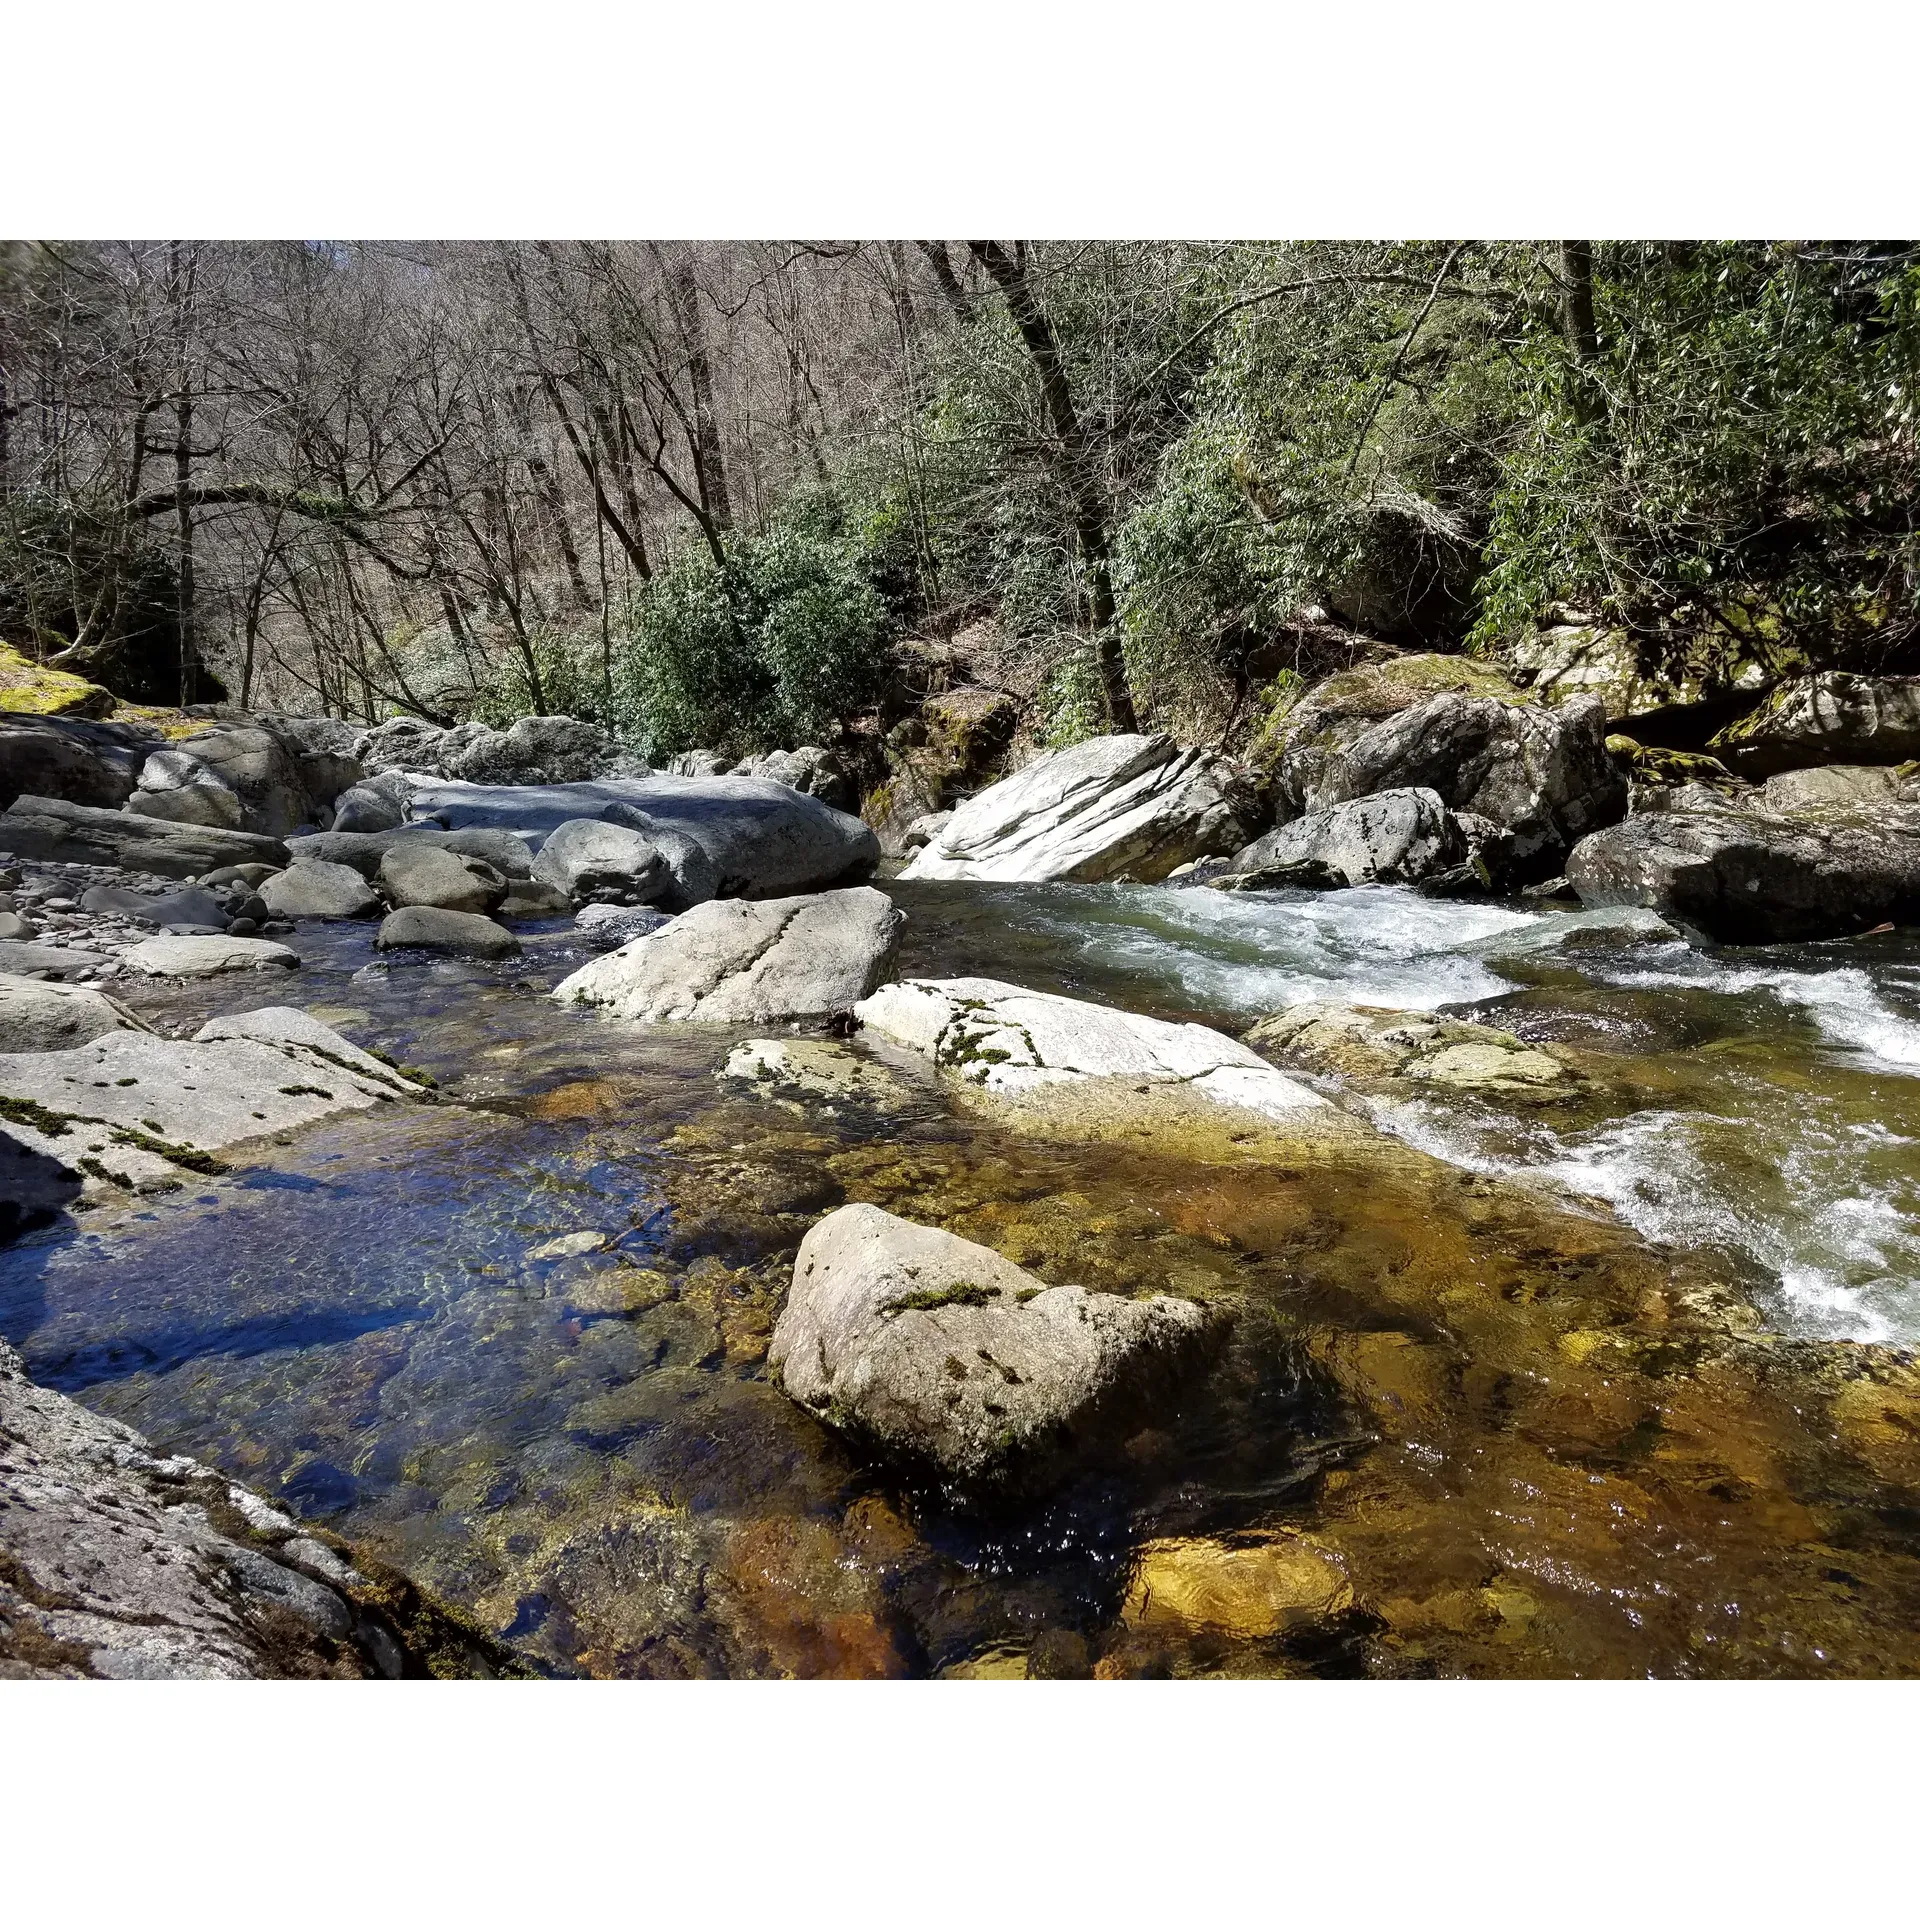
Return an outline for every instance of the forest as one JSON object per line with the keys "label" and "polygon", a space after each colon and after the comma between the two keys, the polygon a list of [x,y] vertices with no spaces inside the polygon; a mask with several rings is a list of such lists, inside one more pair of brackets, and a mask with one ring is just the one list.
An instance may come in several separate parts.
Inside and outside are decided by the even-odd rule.
{"label": "forest", "polygon": [[1358,641],[1499,655],[1523,635],[1573,623],[1619,635],[1642,663],[1909,671],[1916,665],[1920,249],[1901,242],[1380,242],[246,243],[10,243],[0,250],[0,640],[33,662],[99,682],[130,707],[210,704],[378,721],[577,715],[649,758],[829,743],[877,778],[882,737],[926,690],[923,654],[964,630],[993,639],[974,676],[1015,695],[1033,745],[1150,728],[1231,748]]}

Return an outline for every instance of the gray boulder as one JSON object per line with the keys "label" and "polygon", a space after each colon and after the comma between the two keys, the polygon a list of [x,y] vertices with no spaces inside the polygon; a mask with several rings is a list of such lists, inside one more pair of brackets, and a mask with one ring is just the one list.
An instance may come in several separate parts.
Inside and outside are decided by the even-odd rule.
{"label": "gray boulder", "polygon": [[683,778],[709,778],[728,774],[731,764],[727,755],[711,749],[695,749],[672,756],[663,770],[668,775]]}
{"label": "gray boulder", "polygon": [[481,861],[449,851],[445,847],[402,838],[390,846],[381,858],[379,876],[382,890],[396,907],[433,907],[463,914],[485,914],[499,905],[506,895],[505,877]]}
{"label": "gray boulder", "polygon": [[23,793],[64,800],[78,805],[118,809],[133,792],[145,757],[162,743],[158,730],[146,726],[6,712],[0,712],[0,805],[7,805]]}
{"label": "gray boulder", "polygon": [[645,837],[664,861],[672,883],[658,898],[659,905],[675,913],[718,895],[721,876],[704,846],[692,835],[667,825],[627,803],[615,803],[602,811],[602,820],[627,827]]}
{"label": "gray boulder", "polygon": [[68,947],[58,947],[36,941],[0,939],[0,973],[31,979],[41,977],[62,979],[112,964],[114,955]]}
{"label": "gray boulder", "polygon": [[844,1013],[886,979],[898,947],[903,917],[886,896],[871,888],[857,888],[774,901],[714,900],[695,906],[659,931],[588,963],[554,989],[557,1000],[603,1008],[618,1017],[638,1021],[754,1022],[823,1021]]}
{"label": "gray boulder", "polygon": [[314,860],[302,860],[267,878],[260,886],[259,895],[272,915],[286,919],[314,918],[331,920],[359,918],[376,911],[381,903],[366,879],[350,866]]}
{"label": "gray boulder", "polygon": [[851,812],[858,810],[858,787],[851,773],[830,749],[814,744],[793,750],[778,750],[741,760],[731,771],[737,775],[770,780],[798,791],[810,793],[839,810]]}
{"label": "gray boulder", "polygon": [[448,832],[440,843],[453,854],[480,859],[510,881],[526,880],[532,876],[533,852],[520,835],[505,830],[478,828],[467,828]]}
{"label": "gray boulder", "polygon": [[195,877],[222,866],[257,863],[279,868],[288,864],[286,844],[265,836],[76,805],[56,799],[22,794],[0,818],[0,851],[46,861],[115,866],[176,877]]}
{"label": "gray boulder", "polygon": [[378,832],[319,832],[295,837],[286,844],[293,862],[316,861],[347,865],[369,880],[377,878],[386,852],[396,845],[448,847],[448,835],[438,827],[416,825]]}
{"label": "gray boulder", "polygon": [[404,906],[382,920],[374,942],[381,950],[422,949],[468,958],[489,960],[510,957],[521,949],[516,935],[480,914],[429,906]]}
{"label": "gray boulder", "polygon": [[949,808],[917,815],[903,830],[900,839],[901,850],[911,853],[927,845],[942,832],[953,816],[953,809]]}
{"label": "gray boulder", "polygon": [[149,755],[141,769],[138,791],[126,803],[132,811],[156,817],[286,837],[359,775],[359,766],[324,751],[302,752],[297,735],[287,734],[284,725],[265,722],[221,725]]}
{"label": "gray boulder", "polygon": [[539,881],[528,878],[508,881],[505,897],[495,912],[506,918],[555,918],[573,913],[573,902],[569,897]]}
{"label": "gray boulder", "polygon": [[567,821],[550,834],[532,864],[532,877],[577,901],[642,906],[673,892],[674,880],[663,853],[646,833],[604,819]]}
{"label": "gray boulder", "polygon": [[1089,1444],[1134,1431],[1206,1352],[1210,1317],[1197,1304],[1164,1296],[1135,1300],[1093,1293],[1077,1286],[1046,1287],[991,1249],[861,1203],[834,1210],[801,1243],[790,1292],[768,1354],[785,1391],[818,1417],[911,1472],[931,1474],[950,1490],[974,1494],[1035,1492],[1059,1478]]}
{"label": "gray boulder", "polygon": [[146,1031],[145,1023],[108,994],[89,987],[0,974],[0,1054],[51,1052],[75,1047],[108,1032],[120,1029]]}
{"label": "gray boulder", "polygon": [[1342,753],[1289,755],[1282,767],[1282,785],[1289,803],[1308,813],[1397,788],[1428,788],[1454,812],[1480,815],[1502,831],[1502,880],[1513,884],[1558,872],[1567,851],[1580,839],[1620,818],[1626,809],[1627,783],[1606,749],[1605,706],[1594,696],[1577,697],[1554,709],[1458,692],[1440,694],[1369,726]]}
{"label": "gray boulder", "polygon": [[142,766],[137,790],[126,802],[129,811],[149,817],[242,831],[249,826],[240,796],[221,775],[220,771],[197,757],[174,749],[163,749],[150,754]]}
{"label": "gray boulder", "polygon": [[963,803],[903,871],[903,879],[1156,881],[1203,855],[1235,852],[1247,842],[1259,808],[1243,775],[1230,763],[1203,748],[1182,749],[1167,735],[1109,735],[1042,756]]}
{"label": "gray boulder", "polygon": [[346,790],[335,803],[331,831],[357,833],[391,831],[405,824],[406,809],[386,791],[363,782]]}
{"label": "gray boulder", "polygon": [[1273,830],[1233,856],[1224,874],[1209,883],[1233,891],[1285,886],[1350,887],[1372,884],[1414,884],[1460,865],[1467,855],[1468,843],[1454,814],[1431,788],[1392,789],[1312,813]]}
{"label": "gray boulder", "polygon": [[865,824],[809,796],[767,781],[728,776],[694,780],[652,775],[541,787],[491,787],[446,783],[421,785],[415,806],[443,814],[453,828],[488,827],[523,832],[542,842],[567,820],[596,819],[616,803],[639,809],[655,830],[677,830],[699,844],[712,864],[719,897],[776,898],[863,879],[872,873],[880,858],[879,842]]}
{"label": "gray boulder", "polygon": [[1775,774],[1765,780],[1757,802],[1770,812],[1789,814],[1812,809],[1884,802],[1900,797],[1903,782],[1898,768],[1881,766],[1828,765],[1804,768]]}
{"label": "gray boulder", "polygon": [[1683,806],[1640,813],[1581,842],[1567,863],[1567,875],[1587,905],[1649,907],[1668,921],[1720,941],[1745,944],[1839,937],[1883,923],[1920,923],[1920,806],[1893,803],[1775,814],[1720,803],[1701,792]]}
{"label": "gray boulder", "polygon": [[84,912],[114,915],[158,925],[196,925],[222,930],[231,918],[223,902],[205,887],[194,887],[151,894],[116,886],[93,886],[81,893],[79,904]]}
{"label": "gray boulder", "polygon": [[1890,765],[1920,758],[1920,677],[1873,678],[1837,671],[1796,677],[1781,683],[1753,712],[1720,731],[1709,747],[1739,775],[1755,780],[1793,769],[1827,765]]}

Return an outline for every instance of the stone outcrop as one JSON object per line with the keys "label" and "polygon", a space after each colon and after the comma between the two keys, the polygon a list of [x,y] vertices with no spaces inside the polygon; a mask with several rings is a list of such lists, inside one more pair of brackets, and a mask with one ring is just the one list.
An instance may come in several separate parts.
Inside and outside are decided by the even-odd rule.
{"label": "stone outcrop", "polygon": [[932,834],[914,840],[912,829],[931,814],[950,814],[960,800],[989,784],[1007,755],[1016,727],[1020,707],[1010,694],[988,687],[960,686],[927,697],[916,713],[897,725],[886,738],[887,772],[885,780],[869,794],[862,812],[890,855],[912,850]]}
{"label": "stone outcrop", "polygon": [[501,731],[475,721],[444,729],[411,716],[392,719],[357,737],[355,749],[368,771],[403,770],[479,785],[531,786],[592,780],[610,773],[645,770],[598,727],[566,716],[527,716]]}
{"label": "stone outcrop", "polygon": [[840,811],[855,811],[858,801],[857,787],[851,772],[830,748],[810,744],[793,750],[777,750],[740,760],[731,770],[737,776],[765,779],[811,795]]}
{"label": "stone outcrop", "polygon": [[1235,852],[1245,844],[1258,810],[1251,790],[1233,764],[1201,748],[1181,749],[1166,735],[1109,735],[1045,755],[958,806],[942,830],[917,853],[901,877],[912,879],[1048,880],[1093,882],[1125,879],[1154,882],[1203,855]]}
{"label": "stone outcrop", "polygon": [[1320,1096],[1230,1037],[1196,1024],[1178,1024],[978,977],[941,980],[913,979],[882,988],[853,1009],[862,1027],[991,1093],[1014,1097],[1112,1083],[1138,1093],[1156,1085],[1189,1089],[1212,1101],[1294,1121],[1313,1121],[1331,1112]]}
{"label": "stone outcrop", "polygon": [[399,1577],[306,1528],[260,1495],[185,1456],[162,1456],[134,1429],[85,1409],[63,1394],[31,1384],[14,1349],[0,1341],[0,1467],[8,1495],[0,1504],[0,1678],[110,1678],[159,1679],[497,1677],[518,1664],[474,1630],[454,1621]]}
{"label": "stone outcrop", "polygon": [[508,958],[521,951],[517,936],[480,913],[418,905],[399,908],[385,917],[375,936],[375,946],[382,950],[415,949],[440,952],[457,957],[488,960]]}
{"label": "stone outcrop", "polygon": [[280,840],[305,824],[361,778],[360,762],[340,750],[339,723],[249,715],[245,720],[220,724],[177,740],[146,758],[127,808],[150,817],[258,833]]}
{"label": "stone outcrop", "polygon": [[1828,765],[1891,765],[1920,758],[1920,677],[1873,678],[1836,671],[1797,677],[1781,683],[1753,712],[1723,729],[1710,743],[1713,751],[1738,773],[1753,780],[1794,769]]}
{"label": "stone outcrop", "polygon": [[0,641],[0,713],[80,719],[102,719],[113,712],[117,700],[109,689],[59,668],[42,665],[11,645]]}
{"label": "stone outcrop", "polygon": [[557,1000],[603,1008],[617,1017],[639,1021],[679,1020],[760,1024],[791,1021],[823,1021],[844,1013],[886,979],[898,947],[903,917],[877,889],[855,888],[771,901],[714,900],[694,907],[664,928],[588,963],[554,989]]}
{"label": "stone outcrop", "polygon": [[[878,840],[862,822],[814,798],[770,781],[726,775],[702,779],[656,775],[539,787],[490,787],[453,783],[422,784],[416,788],[416,810],[438,812],[456,829],[489,828],[520,832],[540,844],[567,820],[598,819],[619,808],[638,811],[673,867],[672,834],[684,834],[706,854],[716,897],[768,899],[853,883],[871,875],[881,858]],[[615,813],[615,824],[634,825],[630,814]]]}
{"label": "stone outcrop", "polygon": [[1301,817],[1266,834],[1231,858],[1224,874],[1210,883],[1228,890],[1255,890],[1280,886],[1352,887],[1370,884],[1414,884],[1458,867],[1468,855],[1468,841],[1453,813],[1432,789],[1392,789]]}
{"label": "stone outcrop", "polygon": [[1136,1300],[1089,1292],[1078,1286],[1047,1287],[991,1249],[861,1203],[837,1209],[810,1230],[800,1247],[790,1292],[768,1354],[786,1392],[819,1417],[909,1472],[932,1476],[950,1491],[975,1494],[1031,1492],[1056,1480],[1090,1442],[1127,1434],[1150,1417],[1156,1403],[1205,1353],[1210,1319],[1199,1305],[1165,1296]]}
{"label": "stone outcrop", "polygon": [[0,805],[9,805],[23,793],[63,800],[80,806],[119,809],[133,792],[144,760],[162,742],[158,731],[148,726],[0,712]]}
{"label": "stone outcrop", "polygon": [[1638,814],[1581,842],[1568,862],[1567,875],[1587,905],[1638,905],[1715,940],[1746,944],[1837,937],[1889,922],[1905,925],[1920,922],[1920,806],[1897,803],[1778,813],[1728,805],[1695,790],[1684,805]]}
{"label": "stone outcrop", "polygon": [[1627,784],[1607,751],[1604,707],[1595,698],[1575,699],[1554,710],[1489,696],[1445,693],[1379,721],[1331,757],[1314,748],[1284,761],[1281,780],[1289,799],[1307,813],[1394,788],[1428,788],[1456,813],[1479,815],[1500,831],[1499,878],[1511,884],[1559,871],[1568,850],[1580,839],[1622,817]]}
{"label": "stone outcrop", "polygon": [[280,868],[288,863],[288,849],[282,841],[264,836],[79,805],[35,795],[21,795],[0,818],[0,851],[48,861],[120,867],[189,879],[223,866],[256,863]]}

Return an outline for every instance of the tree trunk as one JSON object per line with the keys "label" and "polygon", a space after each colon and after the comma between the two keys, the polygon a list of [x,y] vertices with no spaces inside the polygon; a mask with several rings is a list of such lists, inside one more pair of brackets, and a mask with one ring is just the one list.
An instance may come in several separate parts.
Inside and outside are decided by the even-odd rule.
{"label": "tree trunk", "polygon": [[1026,266],[1024,243],[1017,243],[1012,257],[996,242],[969,242],[969,247],[1002,292],[1040,378],[1043,401],[1059,447],[1062,473],[1072,505],[1075,536],[1082,560],[1093,644],[1112,729],[1120,734],[1138,732],[1138,721],[1127,679],[1122,644],[1116,625],[1104,499],[1085,432],[1051,326],[1036,297]]}
{"label": "tree trunk", "polygon": [[684,340],[693,398],[697,476],[702,503],[717,528],[723,533],[732,529],[732,512],[714,405],[711,368],[698,301],[698,291],[691,262],[682,259],[669,270],[669,284]]}
{"label": "tree trunk", "polygon": [[197,667],[194,628],[195,603],[194,524],[190,495],[191,473],[191,438],[193,405],[190,388],[184,384],[176,409],[178,430],[175,454],[176,507],[179,548],[176,609],[178,649],[179,703],[184,708],[197,698]]}
{"label": "tree trunk", "polygon": [[1592,374],[1599,352],[1593,293],[1593,250],[1591,241],[1571,240],[1560,242],[1560,274],[1562,294],[1562,323],[1571,361],[1568,391],[1576,416],[1584,423],[1598,417],[1600,399]]}

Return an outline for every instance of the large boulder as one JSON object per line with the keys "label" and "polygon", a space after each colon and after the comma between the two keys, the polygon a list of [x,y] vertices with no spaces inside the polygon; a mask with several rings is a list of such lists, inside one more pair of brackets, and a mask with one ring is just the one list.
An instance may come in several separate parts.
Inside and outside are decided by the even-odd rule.
{"label": "large boulder", "polygon": [[1899,768],[1890,766],[1833,765],[1802,768],[1772,775],[1763,782],[1757,802],[1769,811],[1788,814],[1814,809],[1886,802],[1901,797],[1904,782]]}
{"label": "large boulder", "polygon": [[0,1054],[51,1052],[75,1047],[114,1030],[147,1030],[143,1021],[106,993],[84,986],[0,974]]}
{"label": "large boulder", "polygon": [[490,828],[519,832],[541,842],[567,820],[598,819],[616,806],[637,809],[654,832],[677,831],[696,841],[711,863],[717,896],[756,899],[779,898],[827,887],[847,885],[870,876],[880,859],[879,841],[863,823],[813,797],[769,781],[732,776],[694,778],[654,775],[535,787],[492,787],[455,783],[419,783],[415,793],[416,812],[437,812],[455,829]]}
{"label": "large boulder", "polygon": [[507,958],[521,951],[517,936],[481,914],[428,906],[406,906],[386,915],[375,937],[375,946],[382,950],[417,949],[443,953],[462,958],[491,960]]}
{"label": "large boulder", "polygon": [[260,835],[72,804],[56,799],[22,794],[0,818],[0,851],[46,861],[122,867],[176,877],[195,877],[223,866],[257,863],[279,868],[288,864],[287,846],[280,840]]}
{"label": "large boulder", "polygon": [[403,825],[406,819],[406,805],[386,788],[363,782],[349,788],[339,796],[334,806],[331,831],[364,833],[391,831]]}
{"label": "large boulder", "polygon": [[1833,670],[1783,681],[1753,712],[1723,729],[1709,745],[1738,774],[1756,779],[1798,768],[1836,764],[1890,765],[1920,758],[1920,677],[1873,678]]}
{"label": "large boulder", "polygon": [[143,761],[161,743],[157,730],[143,726],[0,711],[0,805],[8,805],[23,793],[58,799],[83,806],[118,809],[134,791]]}
{"label": "large boulder", "polygon": [[647,834],[603,819],[567,821],[550,834],[532,864],[532,877],[579,902],[645,906],[674,891],[675,881],[663,853]]}
{"label": "large boulder", "polygon": [[533,854],[526,840],[518,834],[499,829],[467,828],[448,832],[439,843],[456,855],[478,859],[511,881],[522,881],[531,878]]}
{"label": "large boulder", "polygon": [[636,770],[638,764],[598,727],[566,716],[528,716],[502,731],[471,721],[446,730],[408,715],[387,721],[359,736],[354,746],[363,764],[371,772],[399,769],[483,785],[538,785],[589,780],[610,772]]}
{"label": "large boulder", "polygon": [[353,919],[373,913],[380,901],[366,879],[351,866],[304,859],[263,880],[258,892],[274,916],[286,919]]}
{"label": "large boulder", "polygon": [[1727,943],[1750,943],[1820,939],[1856,933],[1881,923],[1920,923],[1920,806],[1894,803],[1778,814],[1725,804],[1694,789],[1684,805],[1638,814],[1581,842],[1567,864],[1567,876],[1587,905],[1649,907],[1667,920]]}
{"label": "large boulder", "polygon": [[1321,1097],[1229,1036],[1196,1024],[1178,1024],[982,978],[913,979],[883,987],[853,1009],[862,1026],[988,1092],[1013,1097],[1112,1083],[1138,1092],[1154,1085],[1189,1089],[1213,1101],[1291,1120],[1315,1120],[1331,1111]]}
{"label": "large boulder", "polygon": [[1565,1098],[1579,1089],[1579,1075],[1567,1062],[1499,1028],[1444,1019],[1437,1015],[1308,1001],[1264,1018],[1245,1034],[1249,1047],[1277,1060],[1366,1085],[1392,1086],[1396,1081],[1535,1103]]}
{"label": "large boulder", "polygon": [[1155,1405],[1205,1353],[1211,1321],[1197,1304],[1164,1296],[1130,1300],[1070,1286],[1047,1287],[991,1249],[862,1203],[838,1208],[809,1231],[799,1250],[791,1289],[768,1354],[786,1392],[823,1420],[913,1473],[933,1476],[952,1492],[1033,1492],[1058,1478],[1091,1441],[1123,1436],[1151,1418]]}
{"label": "large boulder", "polygon": [[1348,887],[1379,883],[1414,884],[1457,866],[1467,857],[1468,841],[1453,813],[1431,788],[1393,789],[1309,814],[1269,832],[1234,856],[1227,867],[1225,883],[1238,890],[1296,885]]}
{"label": "large boulder", "polygon": [[301,755],[278,728],[263,724],[225,724],[179,740],[169,748],[150,755],[141,768],[139,790],[126,803],[132,811],[154,817],[265,834],[279,840],[307,822],[316,806]]}
{"label": "large boulder", "polygon": [[421,839],[398,838],[381,858],[379,872],[380,886],[395,907],[433,907],[466,914],[486,914],[501,903],[507,890],[504,876],[472,856],[463,856]]}
{"label": "large boulder", "polygon": [[1606,748],[1605,708],[1596,697],[1577,698],[1553,710],[1488,696],[1445,692],[1370,726],[1337,755],[1290,754],[1281,771],[1286,794],[1308,812],[1396,788],[1429,788],[1456,813],[1472,813],[1491,821],[1505,836],[1500,848],[1504,881],[1523,881],[1559,871],[1567,851],[1581,838],[1620,818],[1626,808],[1627,784]]}
{"label": "large boulder", "polygon": [[678,1020],[759,1024],[790,1021],[823,1021],[844,1013],[886,979],[898,947],[903,917],[885,895],[871,888],[857,888],[771,901],[714,900],[692,907],[668,926],[588,963],[554,989],[557,1000],[603,1008],[618,1017],[640,1021]]}
{"label": "large boulder", "polygon": [[1159,880],[1190,861],[1210,854],[1235,852],[1245,844],[1258,811],[1250,789],[1232,764],[1203,748],[1180,749],[1170,736],[1126,734],[1103,737],[1047,754],[963,803],[903,872],[902,878],[1066,881]]}

